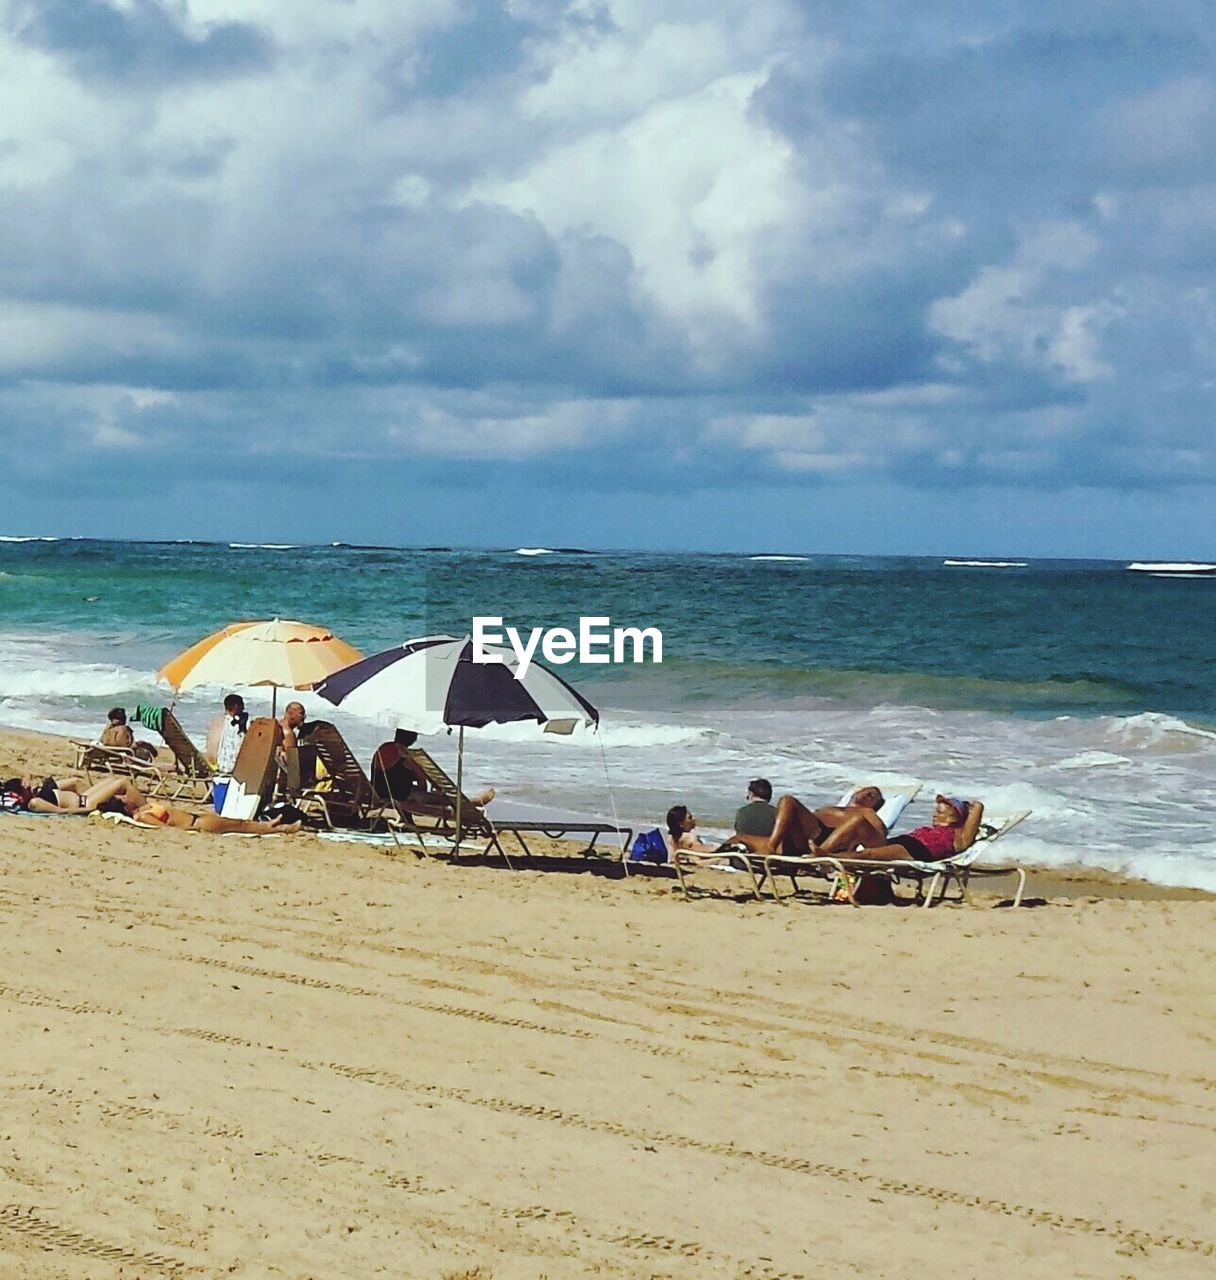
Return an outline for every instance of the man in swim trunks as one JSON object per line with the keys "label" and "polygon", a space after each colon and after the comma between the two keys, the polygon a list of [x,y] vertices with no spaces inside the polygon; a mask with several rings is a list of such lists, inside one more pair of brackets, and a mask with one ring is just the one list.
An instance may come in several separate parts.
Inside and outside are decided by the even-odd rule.
{"label": "man in swim trunks", "polygon": [[877,843],[886,839],[886,827],[877,813],[883,802],[882,792],[876,787],[866,786],[856,790],[845,806],[825,806],[813,811],[791,794],[782,796],[778,803],[772,831],[768,837],[755,837],[740,833],[736,838],[752,851],[761,855],[779,852],[788,856],[801,856],[849,851],[861,845]]}

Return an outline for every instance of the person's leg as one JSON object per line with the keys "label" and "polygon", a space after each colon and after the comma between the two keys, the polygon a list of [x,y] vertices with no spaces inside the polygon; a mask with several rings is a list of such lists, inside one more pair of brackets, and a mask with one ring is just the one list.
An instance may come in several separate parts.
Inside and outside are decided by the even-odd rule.
{"label": "person's leg", "polygon": [[302,829],[302,822],[284,823],[278,818],[267,821],[247,820],[228,818],[212,813],[204,812],[197,817],[194,825],[196,829],[213,834],[237,833],[258,835],[279,834],[292,834]]}
{"label": "person's leg", "polygon": [[860,846],[870,848],[886,844],[886,835],[877,830],[865,813],[854,813],[833,829],[831,833],[819,846],[819,851],[824,854],[856,850]]}
{"label": "person's leg", "polygon": [[850,859],[859,859],[881,861],[894,861],[901,860],[922,861],[933,860],[926,849],[924,857],[911,851],[902,843],[886,843],[858,850],[850,855]]}
{"label": "person's leg", "polygon": [[783,795],[778,802],[773,831],[758,851],[764,853],[781,853],[795,855],[814,853],[816,849],[815,842],[823,836],[825,829],[823,825],[811,810],[793,795]]}
{"label": "person's leg", "polygon": [[496,794],[496,789],[493,787],[488,787],[478,795],[470,798],[473,805],[478,808],[483,808],[493,799]]}

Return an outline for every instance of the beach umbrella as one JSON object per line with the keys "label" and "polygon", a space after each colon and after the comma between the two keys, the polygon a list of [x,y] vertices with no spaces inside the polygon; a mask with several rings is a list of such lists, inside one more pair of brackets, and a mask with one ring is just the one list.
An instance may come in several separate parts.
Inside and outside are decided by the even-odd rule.
{"label": "beach umbrella", "polygon": [[519,679],[519,659],[512,649],[485,644],[485,653],[496,660],[486,663],[474,663],[472,639],[435,636],[407,640],[403,644],[360,660],[318,683],[313,692],[349,711],[371,718],[391,718],[398,726],[428,734],[458,727],[456,842],[459,847],[465,728],[533,720],[549,731],[569,733],[580,723],[589,727],[598,725],[600,712],[564,680],[534,661]]}
{"label": "beach umbrella", "polygon": [[272,687],[272,716],[277,709],[277,688],[309,689],[332,673],[361,659],[360,651],[334,635],[328,627],[296,621],[275,619],[233,623],[201,640],[167,663],[157,674],[180,692],[204,684]]}

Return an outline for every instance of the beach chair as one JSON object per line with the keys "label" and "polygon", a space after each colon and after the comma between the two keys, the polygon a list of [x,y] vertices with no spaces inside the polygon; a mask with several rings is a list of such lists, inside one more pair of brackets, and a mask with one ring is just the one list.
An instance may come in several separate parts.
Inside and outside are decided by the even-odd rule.
{"label": "beach chair", "polygon": [[325,776],[311,788],[300,791],[299,804],[306,812],[319,812],[330,829],[347,828],[367,828],[382,815],[386,806],[375,793],[367,776],[339,730],[331,722],[317,721],[311,723],[307,741],[315,750],[317,760],[324,768]]}
{"label": "beach chair", "polygon": [[1017,875],[1018,883],[1012,906],[1021,905],[1026,882],[1026,871],[1016,863],[998,865],[979,862],[993,843],[1031,815],[1030,810],[997,817],[983,825],[975,842],[967,849],[948,858],[933,862],[922,862],[903,859],[885,862],[868,859],[850,859],[846,854],[826,855],[804,861],[820,863],[833,878],[832,888],[854,905],[858,905],[854,893],[859,878],[864,875],[884,876],[893,882],[909,880],[916,884],[916,901],[926,908],[945,900],[950,882],[954,882],[959,887],[959,900],[975,905],[968,891],[968,880],[977,876]]}
{"label": "beach chair", "polygon": [[133,719],[159,734],[174,757],[174,773],[166,775],[165,791],[174,799],[188,795],[205,800],[210,797],[216,772],[206,758],[193,743],[170,708],[140,704],[135,709]]}
{"label": "beach chair", "polygon": [[[582,853],[586,856],[597,856],[596,843],[601,835],[619,835],[627,849],[633,835],[632,826],[602,821],[570,820],[558,818],[535,821],[504,819],[495,821],[458,789],[454,780],[424,749],[414,746],[405,752],[427,777],[431,793],[440,797],[440,802],[405,800],[392,804],[395,815],[390,824],[395,833],[408,840],[420,836],[441,836],[456,842],[456,810],[458,796],[460,800],[460,841],[483,841],[482,854],[494,849],[510,867],[514,866],[499,837],[505,833],[514,837],[527,857],[533,856],[526,835],[543,835],[557,840],[572,835],[590,837]],[[419,845],[426,851],[424,839]]]}
{"label": "beach chair", "polygon": [[[1012,904],[1014,908],[1021,905],[1026,883],[1026,870],[1015,863],[1000,864],[979,861],[987,856],[991,845],[1030,816],[1032,811],[1026,810],[994,817],[983,825],[976,840],[969,849],[937,863],[914,863],[902,868],[893,864],[891,874],[893,879],[912,879],[916,881],[917,897],[924,907],[931,907],[936,902],[946,901],[950,882],[956,884],[959,890],[959,900],[975,906],[968,891],[970,878],[1016,875],[1018,881]],[[925,880],[929,882],[928,892],[924,891]]]}
{"label": "beach chair", "polygon": [[76,752],[74,767],[77,771],[82,771],[91,783],[95,773],[124,776],[138,782],[141,790],[150,795],[159,794],[166,786],[167,771],[138,755],[130,748],[109,747],[95,742],[86,742],[72,739],[71,743]]}
{"label": "beach chair", "polygon": [[[685,868],[720,867],[726,863],[732,868],[746,866],[751,874],[756,897],[760,897],[760,889],[767,878],[777,900],[784,901],[775,879],[780,874],[790,881],[792,892],[797,892],[797,876],[814,876],[831,882],[837,875],[836,861],[809,854],[755,854],[741,845],[733,845],[728,841],[711,854],[691,854],[684,849],[672,863],[687,898]],[[883,788],[883,805],[878,814],[889,830],[899,821],[900,815],[920,793],[920,782],[914,782],[904,786]],[[836,804],[847,805],[862,782],[848,789]],[[759,868],[760,876],[756,878],[755,873]]]}

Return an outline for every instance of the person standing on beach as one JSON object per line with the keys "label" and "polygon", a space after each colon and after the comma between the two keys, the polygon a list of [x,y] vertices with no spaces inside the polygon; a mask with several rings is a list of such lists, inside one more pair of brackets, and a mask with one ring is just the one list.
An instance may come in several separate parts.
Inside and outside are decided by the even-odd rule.
{"label": "person standing on beach", "polygon": [[218,771],[223,774],[231,774],[248,721],[243,698],[234,692],[224,698],[224,710],[211,721],[207,736],[207,756],[216,763]]}

